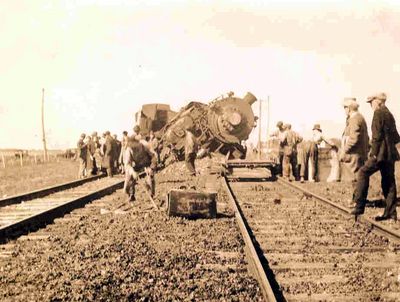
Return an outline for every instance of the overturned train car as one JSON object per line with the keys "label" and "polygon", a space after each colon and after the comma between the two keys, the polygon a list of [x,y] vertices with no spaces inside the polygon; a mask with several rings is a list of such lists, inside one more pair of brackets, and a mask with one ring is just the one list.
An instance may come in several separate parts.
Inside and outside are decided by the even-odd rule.
{"label": "overturned train car", "polygon": [[152,131],[156,133],[163,129],[163,128],[168,122],[170,120],[176,115],[176,112],[172,111],[169,105],[167,104],[151,103],[153,104],[147,104],[143,105],[140,111],[135,114],[135,121],[136,125],[139,125],[141,130],[141,134],[145,136],[149,135],[150,131]]}
{"label": "overturned train car", "polygon": [[197,102],[191,102],[180,110],[161,130],[161,145],[163,148],[161,158],[169,157],[173,149],[174,156],[181,160],[184,158],[184,151],[186,130],[191,131],[196,138],[199,145],[201,154],[205,154],[211,152],[219,152],[223,154],[229,154],[229,158],[244,158],[246,154],[246,149],[241,143],[247,139],[255,126],[256,119],[252,110],[251,105],[258,99],[252,94],[248,92],[244,98],[235,97],[232,92],[226,96],[222,96],[214,100],[208,104]]}

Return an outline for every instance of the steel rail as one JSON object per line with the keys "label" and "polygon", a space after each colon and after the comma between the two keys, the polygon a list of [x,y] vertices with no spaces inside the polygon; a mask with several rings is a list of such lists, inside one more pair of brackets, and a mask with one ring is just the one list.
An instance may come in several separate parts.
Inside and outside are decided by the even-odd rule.
{"label": "steel rail", "polygon": [[260,286],[264,300],[272,302],[277,301],[274,293],[268,280],[268,278],[263,267],[258,254],[253,243],[252,237],[250,236],[248,227],[245,221],[241,210],[237,202],[234,194],[228,183],[228,180],[225,176],[222,181],[227,193],[229,197],[229,201],[233,208],[235,213],[235,217],[240,229],[243,239],[245,243],[245,247],[250,263],[251,269],[257,280]]}
{"label": "steel rail", "polygon": [[70,212],[76,208],[82,207],[87,203],[93,200],[104,196],[113,192],[118,189],[122,188],[124,181],[122,180],[114,184],[98,190],[77,198],[71,200],[60,205],[55,206],[21,220],[9,225],[4,226],[0,228],[0,243],[4,243],[8,240],[17,237],[21,234],[15,234],[18,233],[25,233],[32,229],[37,229],[37,226],[40,225],[46,224],[53,221],[55,218],[60,217]]}
{"label": "steel rail", "polygon": [[57,192],[78,186],[83,184],[87,182],[93,181],[101,178],[105,176],[105,174],[101,174],[90,177],[60,184],[53,186],[47,187],[29,192],[12,196],[6,198],[0,199],[0,208],[8,205],[20,203],[20,202],[34,199],[43,197],[53,193]]}
{"label": "steel rail", "polygon": [[[335,209],[347,215],[352,216],[351,211],[347,208],[326,198],[316,194],[299,186],[280,177],[278,177],[278,182],[280,183],[296,189],[301,192],[314,198],[326,204],[331,206]],[[355,219],[363,223],[368,225],[371,229],[371,230],[375,231],[381,235],[388,237],[396,241],[400,241],[400,232],[389,228],[382,224],[362,215],[358,215]]]}

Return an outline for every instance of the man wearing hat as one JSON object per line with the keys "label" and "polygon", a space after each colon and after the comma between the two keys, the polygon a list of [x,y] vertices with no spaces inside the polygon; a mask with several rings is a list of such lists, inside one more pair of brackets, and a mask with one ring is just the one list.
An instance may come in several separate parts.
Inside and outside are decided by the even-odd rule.
{"label": "man wearing hat", "polygon": [[141,128],[140,127],[139,125],[135,125],[133,129],[133,133],[131,137],[137,140],[138,141],[139,141],[143,138],[142,137],[140,133]]}
{"label": "man wearing hat", "polygon": [[359,104],[357,102],[355,98],[344,98],[343,105],[346,115],[346,126],[343,133],[342,140],[342,144],[339,159],[348,167],[352,174],[352,182],[356,182],[359,169],[363,166],[367,158],[369,146],[369,139],[367,125],[363,116],[358,111]]}
{"label": "man wearing hat", "polygon": [[399,160],[400,156],[396,148],[396,144],[400,142],[400,137],[396,127],[396,123],[392,114],[385,105],[387,97],[385,93],[380,93],[369,96],[367,102],[371,104],[372,109],[374,113],[371,127],[372,131],[371,148],[368,159],[360,169],[358,175],[356,188],[354,192],[354,197],[357,204],[351,214],[360,215],[364,213],[365,206],[368,193],[369,181],[370,176],[379,170],[381,174],[381,187],[385,199],[386,205],[383,215],[375,217],[376,221],[391,219],[397,220],[396,203],[397,195],[395,177],[395,161]]}
{"label": "man wearing hat", "polygon": [[92,134],[92,148],[94,148],[94,156],[93,165],[94,165],[93,169],[93,173],[96,174],[101,165],[101,161],[100,148],[101,144],[100,143],[100,139],[97,132],[95,130]]}
{"label": "man wearing hat", "polygon": [[277,129],[277,130],[270,135],[270,137],[274,137],[278,139],[279,141],[279,169],[278,174],[282,176],[282,170],[284,153],[283,146],[285,138],[285,129],[284,125],[282,121],[278,121],[276,125]]}
{"label": "man wearing hat", "polygon": [[297,161],[297,146],[302,140],[299,134],[291,129],[291,124],[285,124],[284,126],[285,130],[284,135],[284,139],[282,143],[283,147],[283,164],[282,162],[283,176],[284,178],[290,181],[291,180],[290,171],[291,170],[295,180],[298,180]]}
{"label": "man wearing hat", "polygon": [[80,179],[85,177],[86,170],[87,150],[87,146],[85,142],[84,141],[86,136],[83,132],[80,136],[80,137],[77,144],[77,157],[79,162],[79,166],[78,177]]}
{"label": "man wearing hat", "polygon": [[113,157],[115,145],[113,142],[113,138],[111,136],[110,131],[106,131],[105,134],[105,140],[103,146],[103,154],[104,154],[103,158],[102,167],[106,168],[108,177],[113,177]]}
{"label": "man wearing hat", "polygon": [[311,183],[312,182],[318,181],[318,176],[319,172],[318,165],[318,146],[324,141],[327,145],[331,146],[331,144],[326,140],[322,134],[322,130],[320,124],[315,124],[313,128],[312,143],[310,147],[309,156],[309,175],[308,179]]}

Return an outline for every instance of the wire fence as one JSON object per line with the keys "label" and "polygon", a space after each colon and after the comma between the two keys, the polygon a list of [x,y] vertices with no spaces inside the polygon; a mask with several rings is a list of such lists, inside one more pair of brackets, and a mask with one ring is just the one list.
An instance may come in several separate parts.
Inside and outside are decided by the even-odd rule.
{"label": "wire fence", "polygon": [[73,161],[73,158],[68,157],[63,153],[48,153],[47,158],[42,154],[27,154],[21,151],[14,154],[6,153],[0,153],[0,170],[1,168],[5,169],[9,167],[16,167],[20,166],[21,167],[25,166],[38,165],[46,163],[55,162],[59,162],[59,161],[67,158]]}

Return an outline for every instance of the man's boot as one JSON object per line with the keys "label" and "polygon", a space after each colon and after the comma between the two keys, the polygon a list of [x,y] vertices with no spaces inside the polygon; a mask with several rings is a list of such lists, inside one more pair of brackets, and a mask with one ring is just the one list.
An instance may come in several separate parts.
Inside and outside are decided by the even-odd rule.
{"label": "man's boot", "polygon": [[351,212],[352,215],[360,215],[364,214],[365,206],[365,204],[357,202],[356,206],[355,207]]}
{"label": "man's boot", "polygon": [[388,215],[377,216],[375,217],[375,221],[381,221],[391,219],[393,219],[396,223],[397,219],[397,211],[395,210],[392,214]]}

